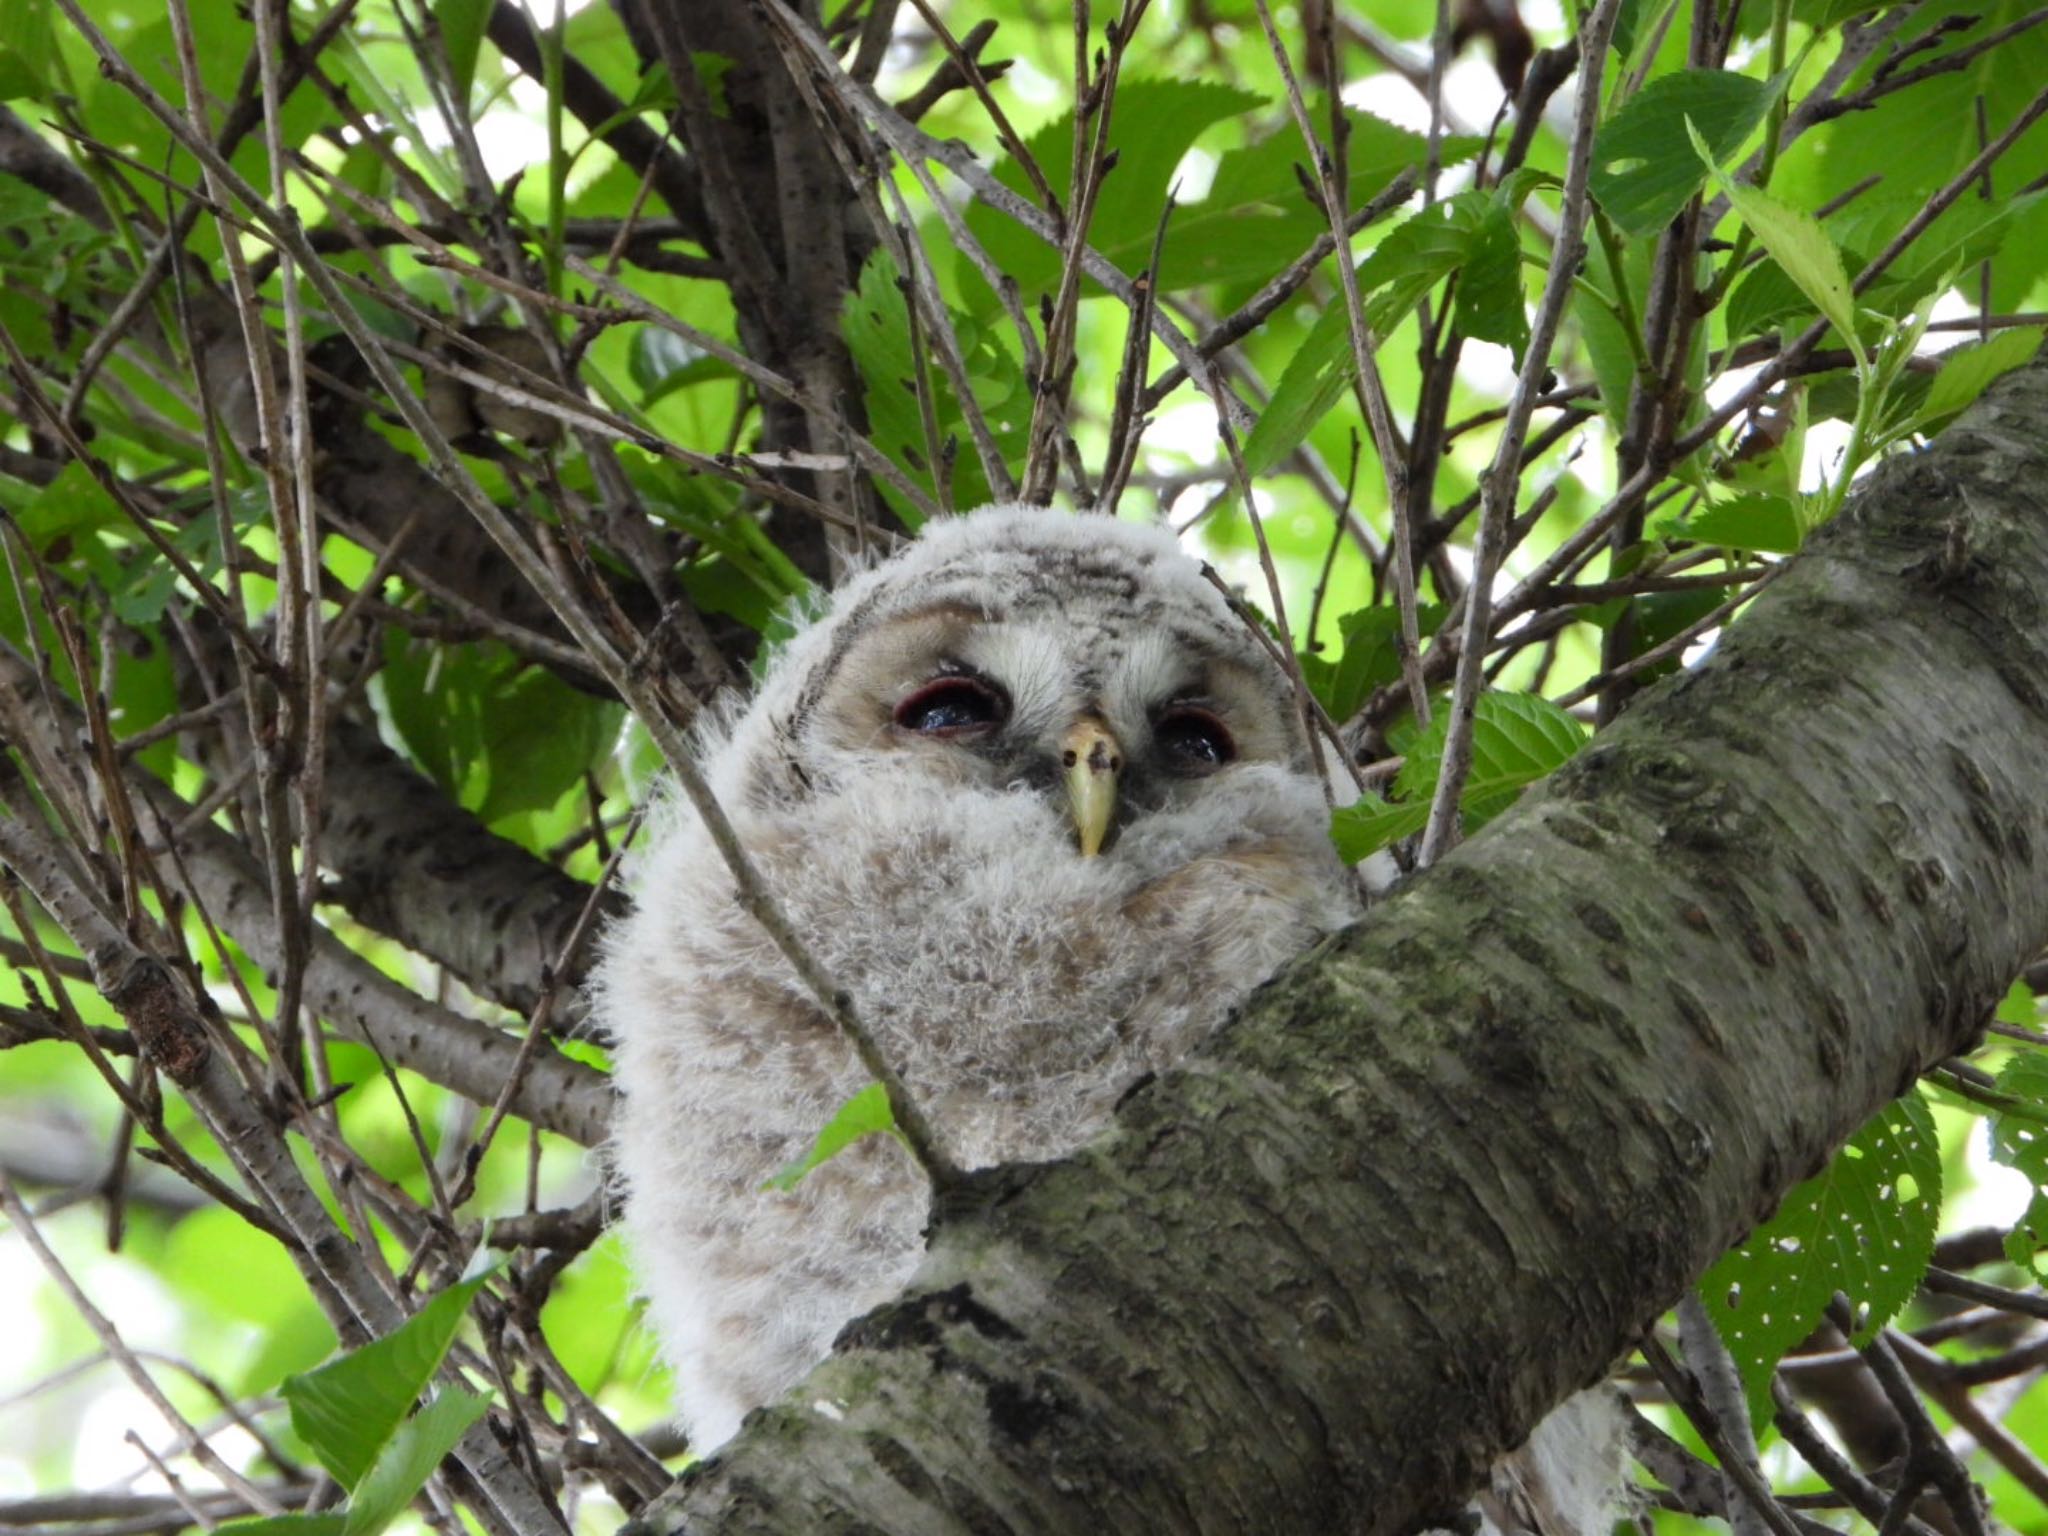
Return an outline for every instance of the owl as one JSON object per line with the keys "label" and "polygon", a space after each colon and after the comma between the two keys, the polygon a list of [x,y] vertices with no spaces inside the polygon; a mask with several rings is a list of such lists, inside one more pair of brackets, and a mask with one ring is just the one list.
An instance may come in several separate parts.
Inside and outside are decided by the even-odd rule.
{"label": "owl", "polygon": [[[809,952],[844,989],[954,1161],[965,1167],[1055,1157],[1089,1139],[1136,1077],[1174,1063],[1280,962],[1358,913],[1354,884],[1329,847],[1327,806],[1287,677],[1167,532],[1112,519],[1000,506],[934,524],[903,552],[841,586],[824,614],[785,645],[749,703],[705,734],[701,767],[752,862]],[[759,925],[736,905],[731,878],[702,826],[678,796],[657,813],[637,869],[634,910],[609,939],[598,988],[622,1094],[614,1154],[625,1188],[625,1225],[694,1446],[707,1450],[732,1434],[745,1410],[782,1394],[822,1358],[844,1323],[899,1291],[919,1257],[929,1198],[923,1173],[893,1137],[867,1137],[781,1192],[763,1188],[869,1080],[856,1055]]]}
{"label": "owl", "polygon": [[[1329,844],[1329,806],[1287,674],[1166,531],[1105,518],[1002,506],[935,523],[900,553],[847,582],[771,663],[750,702],[719,717],[700,741],[702,773],[805,949],[844,990],[954,1162],[967,1167],[1059,1157],[1101,1130],[1131,1083],[1180,1059],[1286,959],[1361,913],[1358,887]],[[730,1436],[748,1410],[786,1393],[824,1356],[843,1324],[899,1292],[918,1263],[930,1200],[926,1177],[896,1138],[867,1136],[784,1189],[769,1184],[869,1080],[854,1051],[757,921],[739,908],[730,874],[693,810],[677,795],[658,808],[636,870],[633,911],[609,936],[596,990],[622,1096],[612,1153],[625,1192],[624,1225],[694,1448],[708,1452]]]}

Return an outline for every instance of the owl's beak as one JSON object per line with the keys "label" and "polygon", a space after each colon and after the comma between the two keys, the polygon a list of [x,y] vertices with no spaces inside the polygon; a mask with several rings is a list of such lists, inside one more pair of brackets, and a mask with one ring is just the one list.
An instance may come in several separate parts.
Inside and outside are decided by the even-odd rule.
{"label": "owl's beak", "polygon": [[1063,773],[1082,857],[1094,857],[1100,852],[1116,809],[1117,781],[1125,761],[1117,739],[1100,720],[1085,717],[1071,726],[1061,741]]}

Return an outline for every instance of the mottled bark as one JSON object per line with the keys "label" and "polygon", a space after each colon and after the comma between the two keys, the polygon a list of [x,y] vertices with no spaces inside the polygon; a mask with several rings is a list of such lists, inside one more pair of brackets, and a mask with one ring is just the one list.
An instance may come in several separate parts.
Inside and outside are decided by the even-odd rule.
{"label": "mottled bark", "polygon": [[904,1297],[848,1327],[833,1358],[644,1520],[659,1532],[1402,1532],[1459,1505],[1483,1467],[1566,1393],[1596,1379],[1634,1334],[1914,1074],[1971,1043],[2008,980],[2048,938],[2047,800],[2048,366],[2011,378],[1932,450],[1894,464],[1766,592],[1703,667],[1646,694],[1548,785],[1404,892],[1282,974],[1196,1060],[1131,1094],[1112,1132],[1068,1161],[976,1175],[942,1201],[927,1262]]}

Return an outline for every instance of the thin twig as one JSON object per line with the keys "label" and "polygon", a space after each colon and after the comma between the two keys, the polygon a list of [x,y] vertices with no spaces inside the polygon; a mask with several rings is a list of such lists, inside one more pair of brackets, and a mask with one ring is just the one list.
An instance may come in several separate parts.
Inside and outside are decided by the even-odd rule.
{"label": "thin twig", "polygon": [[1481,520],[1474,551],[1473,574],[1466,595],[1464,626],[1441,767],[1417,861],[1426,868],[1454,846],[1460,835],[1459,802],[1470,769],[1477,702],[1483,685],[1485,652],[1493,604],[1492,585],[1501,560],[1521,478],[1520,463],[1530,420],[1549,373],[1549,355],[1583,251],[1593,139],[1600,108],[1600,86],[1620,0],[1601,0],[1585,22],[1581,37],[1581,73],[1555,251],[1493,460],[1482,476]]}

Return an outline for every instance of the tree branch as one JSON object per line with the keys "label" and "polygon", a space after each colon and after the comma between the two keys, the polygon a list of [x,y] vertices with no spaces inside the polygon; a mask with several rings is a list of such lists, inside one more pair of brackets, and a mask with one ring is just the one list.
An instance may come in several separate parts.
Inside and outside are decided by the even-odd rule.
{"label": "tree branch", "polygon": [[1552,781],[1397,897],[1281,975],[1196,1059],[1129,1095],[1113,1130],[1065,1162],[975,1174],[936,1210],[930,1253],[904,1296],[848,1326],[833,1357],[640,1523],[645,1532],[1172,1530],[1335,1529],[1395,1534],[1458,1504],[1487,1464],[1569,1391],[1599,1377],[1620,1347],[1916,1073],[1966,1046],[2048,930],[2039,765],[2048,749],[2048,432],[2048,366],[2009,376],[1934,447],[1879,474],[1728,632],[1706,664],[1650,691]]}

